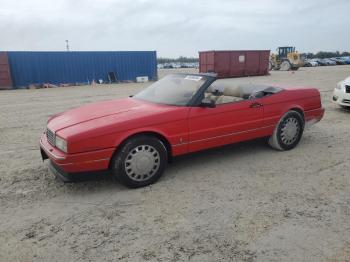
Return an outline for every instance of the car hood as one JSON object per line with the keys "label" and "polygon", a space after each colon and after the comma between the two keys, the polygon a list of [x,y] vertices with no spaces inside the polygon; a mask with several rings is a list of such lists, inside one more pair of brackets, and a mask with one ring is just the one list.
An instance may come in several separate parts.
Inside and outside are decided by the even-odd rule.
{"label": "car hood", "polygon": [[172,106],[160,105],[151,103],[131,98],[127,98],[123,99],[118,99],[88,104],[77,108],[71,109],[62,113],[53,116],[49,119],[47,127],[54,132],[76,125],[91,121],[98,119],[105,118],[112,116],[123,116],[123,119],[131,119],[160,112],[169,110]]}

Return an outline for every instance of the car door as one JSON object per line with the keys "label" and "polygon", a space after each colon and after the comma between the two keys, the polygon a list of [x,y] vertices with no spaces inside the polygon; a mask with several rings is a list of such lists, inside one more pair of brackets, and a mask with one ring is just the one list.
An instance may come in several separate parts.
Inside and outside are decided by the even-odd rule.
{"label": "car door", "polygon": [[260,98],[250,100],[245,100],[218,105],[214,108],[204,107],[191,107],[189,114],[189,144],[188,148],[189,152],[205,149],[250,139],[261,136],[261,130],[263,126],[263,105]]}

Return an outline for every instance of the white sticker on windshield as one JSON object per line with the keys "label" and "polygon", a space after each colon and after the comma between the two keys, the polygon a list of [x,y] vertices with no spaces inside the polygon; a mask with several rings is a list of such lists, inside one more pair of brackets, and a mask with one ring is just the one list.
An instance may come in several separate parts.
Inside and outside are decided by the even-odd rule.
{"label": "white sticker on windshield", "polygon": [[203,78],[200,76],[189,75],[185,77],[186,80],[199,81]]}

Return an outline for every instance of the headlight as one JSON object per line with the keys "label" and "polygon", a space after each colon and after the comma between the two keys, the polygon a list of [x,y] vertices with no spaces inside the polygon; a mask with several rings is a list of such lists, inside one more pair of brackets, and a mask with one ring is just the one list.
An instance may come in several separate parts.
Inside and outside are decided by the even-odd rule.
{"label": "headlight", "polygon": [[55,140],[55,146],[64,152],[67,153],[67,141],[60,137],[56,135]]}
{"label": "headlight", "polygon": [[339,81],[336,87],[336,89],[341,90],[343,85],[343,81],[340,82]]}

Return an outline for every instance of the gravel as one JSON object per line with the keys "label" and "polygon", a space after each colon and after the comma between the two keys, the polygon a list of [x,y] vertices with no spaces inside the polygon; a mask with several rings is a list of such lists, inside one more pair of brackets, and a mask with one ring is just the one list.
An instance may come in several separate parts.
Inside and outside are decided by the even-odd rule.
{"label": "gravel", "polygon": [[[163,177],[154,185],[139,189],[128,189],[110,179],[69,184],[65,184],[58,180],[48,171],[47,164],[41,161],[38,142],[47,120],[50,115],[90,102],[128,96],[140,91],[149,84],[120,84],[114,85],[69,87],[48,89],[0,91],[0,261],[217,261],[350,261],[350,148],[347,144],[350,136],[350,110],[342,109],[331,103],[332,91],[337,82],[350,75],[350,66],[334,67],[302,68],[296,72],[272,72],[270,76],[240,78],[227,80],[236,83],[268,83],[288,85],[313,86],[320,90],[326,112],[323,120],[306,130],[300,143],[293,151],[281,152],[270,149],[264,140],[256,140],[227,146],[176,158],[168,167]],[[176,70],[160,70],[161,76]]]}

